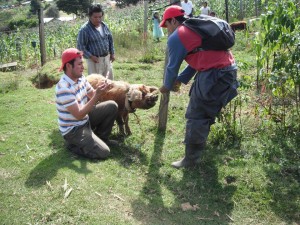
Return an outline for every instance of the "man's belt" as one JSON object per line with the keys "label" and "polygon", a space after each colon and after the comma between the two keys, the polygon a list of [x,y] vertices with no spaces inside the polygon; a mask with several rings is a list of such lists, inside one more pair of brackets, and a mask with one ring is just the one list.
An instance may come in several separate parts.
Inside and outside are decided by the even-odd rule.
{"label": "man's belt", "polygon": [[104,53],[104,54],[97,56],[99,55],[94,55],[97,57],[105,57],[109,54],[108,53]]}

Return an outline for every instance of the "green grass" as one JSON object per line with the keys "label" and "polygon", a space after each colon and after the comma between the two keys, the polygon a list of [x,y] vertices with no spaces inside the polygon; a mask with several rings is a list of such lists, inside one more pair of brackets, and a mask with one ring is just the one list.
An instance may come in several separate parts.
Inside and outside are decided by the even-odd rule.
{"label": "green grass", "polygon": [[[299,156],[299,130],[291,129],[288,134],[267,124],[266,119],[255,116],[252,79],[240,91],[241,103],[238,108],[238,118],[235,131],[232,123],[218,122],[213,126],[206,151],[202,156],[202,162],[197,168],[177,170],[170,166],[171,162],[182,157],[184,153],[183,139],[185,130],[185,113],[190,85],[182,86],[181,91],[170,95],[167,129],[163,132],[157,129],[158,111],[159,103],[153,108],[146,111],[137,110],[136,116],[130,114],[130,125],[133,135],[125,139],[121,146],[112,148],[110,158],[104,161],[93,161],[72,155],[64,148],[63,139],[58,130],[54,93],[54,87],[47,89],[36,89],[30,80],[35,76],[35,71],[16,71],[18,87],[5,89],[0,95],[0,224],[9,224],[158,224],[299,224],[300,219]],[[118,60],[114,63],[114,71],[116,80],[160,86],[162,84],[165,40],[161,43],[151,43],[144,48],[128,50],[116,55]],[[239,72],[240,77],[255,73],[253,55],[238,45],[235,53],[237,60],[247,62],[248,66]],[[150,53],[161,59],[148,63],[140,61]],[[51,63],[43,71],[49,73],[59,66],[59,59],[56,66]],[[183,211],[181,205],[188,202],[195,210]],[[0,75],[1,84],[9,81],[7,73]],[[113,136],[117,137],[118,129],[114,127]]]}

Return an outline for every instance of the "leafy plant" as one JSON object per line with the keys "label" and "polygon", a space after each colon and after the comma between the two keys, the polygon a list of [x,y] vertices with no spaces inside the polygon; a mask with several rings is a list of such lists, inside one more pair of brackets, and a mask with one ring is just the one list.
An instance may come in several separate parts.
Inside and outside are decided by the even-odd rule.
{"label": "leafy plant", "polygon": [[[266,108],[269,108],[269,114],[281,118],[280,120],[283,126],[285,125],[287,113],[293,106],[295,101],[296,109],[295,113],[300,116],[299,108],[300,86],[299,64],[300,58],[300,35],[299,31],[300,27],[300,12],[295,0],[286,0],[279,2],[270,2],[267,14],[263,15],[261,21],[262,29],[254,41],[255,49],[256,47],[257,67],[257,86],[258,90],[269,90],[273,100],[271,100]],[[281,102],[280,104],[274,104],[274,101]],[[290,98],[290,104],[286,104]]]}

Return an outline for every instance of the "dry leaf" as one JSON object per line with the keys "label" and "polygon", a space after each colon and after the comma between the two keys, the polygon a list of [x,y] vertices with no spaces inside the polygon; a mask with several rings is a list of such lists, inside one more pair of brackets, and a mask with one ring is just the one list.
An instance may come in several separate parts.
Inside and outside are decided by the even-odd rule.
{"label": "dry leaf", "polygon": [[101,193],[96,192],[95,193],[95,194],[101,197],[103,196],[100,194]]}
{"label": "dry leaf", "polygon": [[187,211],[190,210],[195,211],[200,208],[199,207],[197,204],[193,206],[188,202],[186,203],[181,204],[181,207],[183,211]]}
{"label": "dry leaf", "polygon": [[227,214],[225,215],[233,222],[234,221],[232,217],[231,217]]}
{"label": "dry leaf", "polygon": [[53,188],[50,182],[51,181],[46,181],[47,186],[49,187],[52,192]]}
{"label": "dry leaf", "polygon": [[212,218],[208,218],[200,217],[195,217],[199,220],[214,220]]}
{"label": "dry leaf", "polygon": [[68,198],[73,189],[74,188],[70,188],[65,192],[64,199]]}
{"label": "dry leaf", "polygon": [[194,204],[196,205],[193,205],[194,210],[197,211],[195,210],[199,209],[201,208],[197,205],[199,204]]}
{"label": "dry leaf", "polygon": [[62,186],[64,191],[66,191],[68,186],[67,179],[65,177],[65,181],[63,186]]}
{"label": "dry leaf", "polygon": [[220,217],[218,216],[220,216],[218,212],[216,211],[214,211],[213,215]]}
{"label": "dry leaf", "polygon": [[115,194],[113,196],[122,201],[126,201],[124,199]]}

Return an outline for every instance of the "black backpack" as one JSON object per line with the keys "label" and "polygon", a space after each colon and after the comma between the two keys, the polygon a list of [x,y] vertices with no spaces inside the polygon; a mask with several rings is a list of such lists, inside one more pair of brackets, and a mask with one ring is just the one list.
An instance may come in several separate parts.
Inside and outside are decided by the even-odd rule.
{"label": "black backpack", "polygon": [[235,35],[229,24],[226,21],[216,17],[207,16],[202,14],[200,17],[190,18],[183,22],[183,25],[189,28],[194,31],[202,37],[202,45],[187,54],[191,54],[199,51],[208,50],[227,50],[233,46],[235,42]]}

